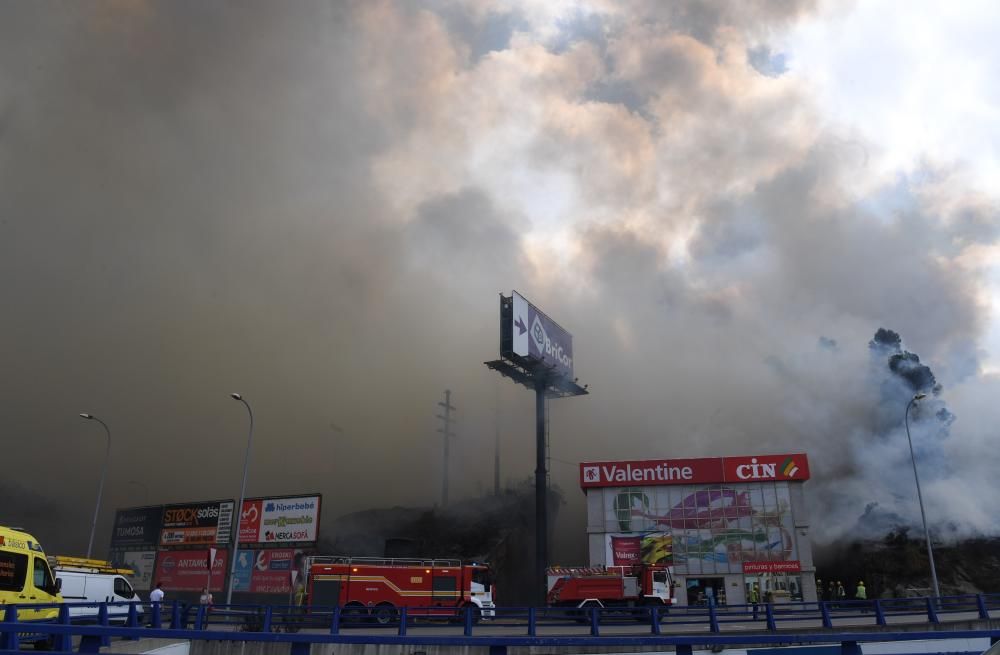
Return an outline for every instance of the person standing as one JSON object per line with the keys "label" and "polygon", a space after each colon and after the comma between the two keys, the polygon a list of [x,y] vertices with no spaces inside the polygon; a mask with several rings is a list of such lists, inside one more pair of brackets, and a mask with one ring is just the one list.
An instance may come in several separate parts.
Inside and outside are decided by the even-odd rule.
{"label": "person standing", "polygon": [[859,581],[856,588],[855,597],[858,600],[867,600],[867,592],[863,581]]}
{"label": "person standing", "polygon": [[213,596],[207,587],[203,587],[199,600],[200,605],[206,606],[206,609],[210,609],[213,604]]}
{"label": "person standing", "polygon": [[162,582],[157,582],[154,589],[150,594],[150,603],[159,603],[163,602],[164,596],[165,594],[162,588]]}
{"label": "person standing", "polygon": [[825,596],[825,600],[829,602],[835,601],[836,596],[836,592],[835,587],[833,581],[829,581]]}
{"label": "person standing", "polygon": [[841,581],[838,580],[836,590],[836,599],[839,601],[844,601],[846,598],[846,591]]}

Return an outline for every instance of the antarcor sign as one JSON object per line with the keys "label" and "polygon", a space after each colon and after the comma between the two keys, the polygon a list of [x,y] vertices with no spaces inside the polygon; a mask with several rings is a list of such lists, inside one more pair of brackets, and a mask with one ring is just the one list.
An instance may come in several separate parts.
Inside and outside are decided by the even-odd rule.
{"label": "antarcor sign", "polygon": [[515,291],[512,294],[513,313],[512,320],[512,353],[522,357],[536,360],[552,367],[566,378],[573,378],[573,358],[572,335]]}
{"label": "antarcor sign", "polygon": [[309,496],[250,499],[244,501],[240,517],[240,542],[250,544],[258,543],[265,544],[296,543],[315,542],[318,537],[321,501],[321,495]]}
{"label": "antarcor sign", "polygon": [[160,552],[155,569],[155,580],[164,584],[164,588],[170,591],[198,591],[208,585],[211,591],[222,591],[225,579],[228,550],[217,550],[212,564],[210,576],[208,567],[209,549],[204,550],[180,550]]}
{"label": "antarcor sign", "polygon": [[804,453],[791,454],[711,458],[676,459],[606,462],[585,462],[580,464],[580,488],[645,486],[780,481],[803,481],[809,478],[808,460]]}

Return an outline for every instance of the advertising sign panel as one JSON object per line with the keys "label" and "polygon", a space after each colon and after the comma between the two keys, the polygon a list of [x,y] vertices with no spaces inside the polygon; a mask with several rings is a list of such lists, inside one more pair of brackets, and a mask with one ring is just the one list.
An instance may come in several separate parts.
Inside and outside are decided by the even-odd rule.
{"label": "advertising sign panel", "polygon": [[170,505],[164,508],[159,544],[163,546],[170,546],[200,544],[218,544],[223,545],[229,543],[234,502],[230,500]]}
{"label": "advertising sign panel", "polygon": [[553,367],[558,373],[568,378],[573,378],[573,358],[572,337],[568,332],[529,302],[514,290],[512,294],[513,311],[512,316],[512,352],[519,356],[534,359]]}
{"label": "advertising sign panel", "polygon": [[742,567],[743,573],[749,574],[760,573],[774,573],[797,572],[801,572],[801,566],[800,561],[794,560],[790,561],[747,561],[743,562]]}
{"label": "advertising sign panel", "polygon": [[641,563],[652,565],[671,565],[673,561],[673,538],[671,534],[665,533],[648,533],[643,535],[627,534],[607,534],[606,539],[606,561],[615,566],[630,566]]}
{"label": "advertising sign panel", "polygon": [[580,464],[580,484],[582,488],[654,486],[664,485],[727,483],[775,481],[803,481],[809,479],[809,468],[806,454],[794,454],[743,456],[739,457],[601,462],[585,462]]}
{"label": "advertising sign panel", "polygon": [[155,577],[158,582],[162,582],[165,591],[200,591],[207,584],[212,592],[223,590],[228,556],[228,550],[219,549],[212,563],[211,580],[209,585],[208,557],[208,549],[202,550],[160,551],[156,562]]}
{"label": "advertising sign panel", "polygon": [[260,528],[261,524],[261,515],[263,510],[262,501],[258,499],[244,500],[240,515],[239,534],[239,539],[240,543],[255,543],[259,541]]}
{"label": "advertising sign panel", "polygon": [[317,495],[309,496],[277,498],[253,499],[245,501],[241,512],[240,531],[240,543],[276,544],[281,543],[311,543],[317,540],[320,513],[321,497]]}
{"label": "advertising sign panel", "polygon": [[134,589],[147,592],[152,586],[152,578],[155,568],[156,550],[122,550],[120,551],[112,551],[111,560],[117,565],[134,571],[131,582]]}
{"label": "advertising sign panel", "polygon": [[154,550],[158,543],[163,511],[163,506],[131,508],[117,510],[113,530],[111,542],[111,548],[116,550],[128,547],[144,547]]}
{"label": "advertising sign panel", "polygon": [[287,594],[291,592],[291,574],[294,570],[296,558],[302,551],[294,549],[278,549],[246,550],[241,549],[237,558],[233,590],[240,592]]}

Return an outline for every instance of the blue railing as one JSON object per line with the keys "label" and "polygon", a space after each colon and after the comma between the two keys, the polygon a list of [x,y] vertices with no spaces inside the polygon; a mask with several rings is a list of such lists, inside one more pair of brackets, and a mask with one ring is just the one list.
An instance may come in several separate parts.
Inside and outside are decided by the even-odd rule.
{"label": "blue railing", "polygon": [[[71,651],[73,637],[80,637],[80,652],[95,652],[113,638],[169,637],[184,640],[289,642],[293,655],[306,652],[310,643],[381,643],[479,645],[579,645],[587,643],[675,646],[682,655],[697,645],[789,643],[840,643],[846,654],[861,641],[969,637],[1000,637],[1000,630],[949,632],[943,630],[895,632],[891,628],[909,623],[912,630],[922,625],[991,618],[991,612],[1000,612],[1000,593],[949,597],[721,606],[652,606],[633,608],[497,608],[488,621],[477,608],[382,608],[378,613],[361,608],[232,605],[208,607],[181,603],[96,603],[20,606],[8,605],[0,608],[0,650],[17,650],[23,642],[49,640],[54,650]],[[58,619],[46,622],[26,621],[26,612],[58,607]],[[867,633],[833,632],[861,628]]]}

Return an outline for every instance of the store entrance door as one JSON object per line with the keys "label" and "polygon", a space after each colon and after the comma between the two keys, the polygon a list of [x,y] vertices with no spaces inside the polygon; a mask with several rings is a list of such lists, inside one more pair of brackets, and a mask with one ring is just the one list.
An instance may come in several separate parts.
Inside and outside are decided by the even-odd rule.
{"label": "store entrance door", "polygon": [[703,577],[701,578],[688,578],[686,582],[688,605],[726,605],[724,578],[720,577]]}

